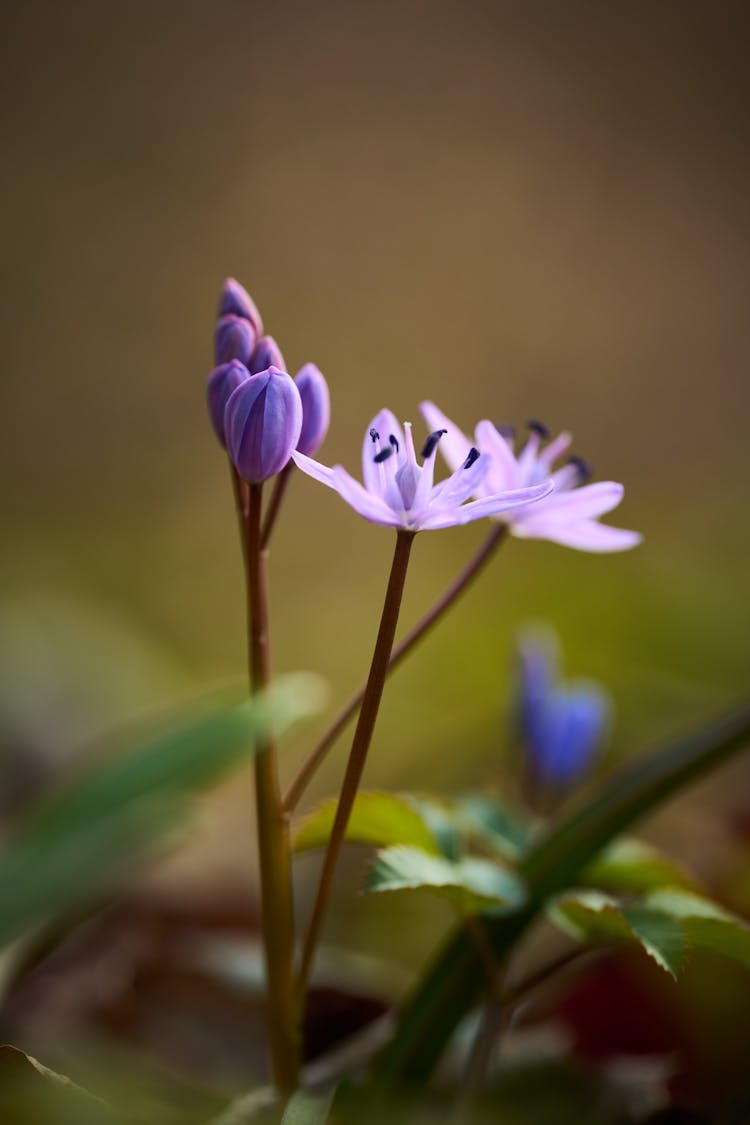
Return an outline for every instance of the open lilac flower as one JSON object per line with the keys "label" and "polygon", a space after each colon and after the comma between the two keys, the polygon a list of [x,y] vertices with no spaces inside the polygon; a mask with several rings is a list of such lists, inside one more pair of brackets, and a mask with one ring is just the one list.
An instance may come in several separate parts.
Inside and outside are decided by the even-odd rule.
{"label": "open lilac flower", "polygon": [[[529,423],[530,435],[518,454],[514,452],[513,431],[500,429],[486,419],[478,424],[475,431],[476,446],[491,457],[491,467],[477,489],[477,497],[532,485],[551,476],[555,491],[537,504],[509,512],[503,519],[515,535],[521,537],[547,539],[570,547],[593,552],[613,552],[635,547],[641,540],[640,533],[604,525],[597,518],[617,507],[625,491],[621,484],[611,481],[586,484],[590,471],[581,458],[571,457],[565,465],[553,472],[553,465],[567,450],[572,440],[569,434],[563,433],[550,442],[546,427],[536,422]],[[473,444],[432,402],[424,402],[420,409],[428,425],[446,430],[441,450],[449,466],[455,470]]]}
{"label": "open lilac flower", "polygon": [[522,741],[526,752],[529,773],[536,787],[559,791],[570,787],[587,773],[603,741],[609,714],[608,696],[599,685],[591,681],[563,681],[559,679],[557,646],[552,635],[526,632],[519,644],[520,667],[519,714]]}
{"label": "open lilac flower", "polygon": [[418,463],[409,422],[402,428],[389,410],[382,410],[373,420],[365,435],[362,457],[364,485],[356,480],[341,466],[328,467],[299,452],[292,453],[293,459],[302,471],[336,491],[357,512],[374,523],[415,532],[463,524],[538,500],[550,493],[554,485],[548,480],[534,483],[528,487],[502,490],[467,503],[471,495],[477,493],[490,469],[490,457],[473,448],[469,449],[451,476],[438,484],[433,484],[435,453],[445,431],[437,430],[428,436],[421,453],[422,465]]}

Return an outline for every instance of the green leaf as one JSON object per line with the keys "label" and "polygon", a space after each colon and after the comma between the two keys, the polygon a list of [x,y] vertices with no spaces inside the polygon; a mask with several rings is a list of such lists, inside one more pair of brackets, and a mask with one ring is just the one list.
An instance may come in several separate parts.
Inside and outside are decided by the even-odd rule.
{"label": "green leaf", "polygon": [[696,883],[673,862],[652,846],[631,838],[624,838],[616,841],[604,850],[582,873],[581,882],[586,885],[617,892],[643,893],[659,887],[670,886],[692,889]]}
{"label": "green leaf", "polygon": [[[398,844],[408,845],[436,855],[440,850],[434,835],[408,797],[380,791],[358,792],[347,828],[346,841],[380,847]],[[324,802],[303,819],[293,836],[293,847],[296,852],[326,845],[329,838],[338,800],[332,799]]]}
{"label": "green leaf", "polygon": [[332,1105],[335,1092],[335,1088],[321,1092],[299,1091],[292,1097],[287,1106],[282,1119],[282,1125],[325,1125]]}
{"label": "green leaf", "polygon": [[[519,873],[529,891],[528,904],[505,916],[482,918],[482,924],[495,956],[501,964],[550,898],[578,882],[582,872],[611,841],[684,786],[746,748],[750,739],[750,705],[662,751],[629,762],[603,783],[597,794],[562,820],[520,858]],[[394,1036],[375,1064],[374,1081],[379,1092],[402,1082],[426,1081],[458,1024],[478,1001],[483,985],[483,971],[468,935],[458,928],[448,939],[408,998],[400,1016]]]}
{"label": "green leaf", "polygon": [[614,898],[601,892],[581,890],[561,897],[553,902],[548,911],[551,920],[576,940],[595,945],[637,941],[652,958],[666,971],[674,977],[684,966],[688,950],[687,935],[679,920],[655,909],[642,905],[624,905]]}
{"label": "green leaf", "polygon": [[517,810],[513,809],[497,796],[478,793],[464,796],[456,802],[457,813],[466,834],[481,845],[485,845],[498,854],[514,859],[521,855],[531,843],[534,835],[534,823]]}
{"label": "green leaf", "polygon": [[723,954],[750,968],[750,925],[744,920],[706,899],[694,894],[677,890],[661,890],[648,895],[645,901],[649,908],[663,912],[681,921],[689,942],[694,948]]}
{"label": "green leaf", "polygon": [[316,691],[310,677],[292,677],[280,682],[265,697],[196,721],[190,726],[163,736],[133,752],[97,762],[89,771],[49,798],[20,825],[0,855],[0,944],[12,940],[29,927],[62,911],[76,908],[82,900],[127,871],[153,840],[173,829],[191,798],[254,754],[258,739],[273,724],[278,731],[311,709]]}
{"label": "green leaf", "polygon": [[525,892],[521,883],[513,873],[487,860],[469,857],[453,862],[443,857],[431,855],[417,848],[395,846],[379,851],[369,873],[367,885],[368,890],[376,892],[403,890],[427,889],[447,899],[463,912],[475,912],[483,909],[517,907],[524,899]]}
{"label": "green leaf", "polygon": [[107,1125],[126,1121],[115,1110],[68,1078],[45,1066],[32,1056],[10,1045],[1,1045],[0,1050],[0,1112],[4,1122],[53,1122],[57,1125]]}

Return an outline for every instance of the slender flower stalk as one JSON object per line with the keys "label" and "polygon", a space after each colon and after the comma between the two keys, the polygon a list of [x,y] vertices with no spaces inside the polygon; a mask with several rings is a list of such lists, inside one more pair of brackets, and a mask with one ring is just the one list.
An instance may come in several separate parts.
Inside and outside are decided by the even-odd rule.
{"label": "slender flower stalk", "polygon": [[[263,921],[262,928],[267,975],[267,1015],[275,1085],[282,1094],[290,1094],[297,1086],[299,1062],[298,1015],[293,973],[294,923],[288,819],[282,809],[275,746],[266,734],[255,759],[256,804]],[[261,518],[262,484],[249,485],[245,535],[250,685],[253,694],[264,689],[270,681],[270,645],[264,551],[261,546]]]}
{"label": "slender flower stalk", "polygon": [[[442,618],[485,567],[507,536],[507,526],[497,523],[462,570],[427,611],[392,650],[387,670],[388,676]],[[364,682],[341,709],[308,756],[288,788],[283,800],[283,805],[288,814],[293,812],[318,769],[341,734],[357,711],[363,699],[366,687]]]}
{"label": "slender flower stalk", "polygon": [[361,708],[340,793],[334,821],[324,859],[311,918],[302,954],[299,977],[300,996],[305,993],[330,896],[335,870],[342,848],[348,823],[363,772],[379,709],[395,635],[406,576],[414,535],[413,531],[401,529],[397,532],[396,544],[377,637]]}

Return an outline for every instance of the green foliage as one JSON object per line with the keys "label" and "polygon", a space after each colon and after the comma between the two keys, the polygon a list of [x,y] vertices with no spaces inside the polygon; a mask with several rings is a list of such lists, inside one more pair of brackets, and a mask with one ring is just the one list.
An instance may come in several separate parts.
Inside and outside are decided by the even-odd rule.
{"label": "green foliage", "polygon": [[[367,844],[379,847],[395,844],[404,844],[436,854],[440,851],[437,841],[420,812],[410,798],[385,792],[358,792],[346,832],[346,840],[354,843]],[[326,844],[333,824],[337,803],[336,798],[324,802],[302,820],[293,837],[293,850],[300,851],[320,847]]]}
{"label": "green foliage", "polygon": [[615,892],[643,893],[659,887],[670,886],[690,889],[695,887],[695,881],[676,864],[654,847],[632,838],[623,838],[615,841],[601,852],[583,872],[581,882],[585,885]]}
{"label": "green foliage", "polygon": [[724,954],[750,967],[750,925],[709,901],[694,894],[678,890],[662,889],[646,895],[636,902],[628,902],[594,891],[576,891],[560,897],[551,904],[548,911],[551,920],[569,935],[580,941],[594,945],[636,941],[662,967],[674,977],[683,968],[691,950],[707,950]]}
{"label": "green foliage", "polygon": [[325,1125],[334,1098],[335,1087],[325,1091],[315,1092],[300,1090],[293,1096],[287,1106],[282,1119],[282,1125]]}
{"label": "green foliage", "polygon": [[[744,749],[750,739],[750,707],[746,706],[723,720],[663,750],[631,762],[603,783],[598,793],[530,846],[519,860],[518,871],[529,891],[526,903],[508,914],[480,917],[486,938],[499,965],[504,962],[528,927],[552,898],[579,882],[583,873],[599,854],[631,825],[685,785]],[[384,1089],[406,1081],[424,1081],[430,1075],[459,1022],[478,1001],[483,984],[482,970],[467,934],[459,927],[449,938],[405,1004],[394,1036],[374,1067],[375,1088]],[[719,923],[715,917],[692,915],[704,920],[699,924],[692,922],[693,932],[714,931]],[[665,934],[655,935],[649,928],[648,937],[667,959]],[[728,948],[739,939],[723,930],[723,941]]]}
{"label": "green foliage", "polygon": [[88,772],[45,801],[9,838],[0,857],[0,944],[9,942],[34,925],[60,912],[76,908],[83,900],[132,868],[150,843],[172,830],[186,811],[190,800],[254,753],[258,737],[272,726],[279,732],[313,708],[318,692],[310,677],[291,677],[278,683],[267,697],[202,718],[178,731],[164,735],[138,750],[96,763]]}
{"label": "green foliage", "polygon": [[431,855],[417,848],[398,845],[379,851],[370,871],[367,884],[368,890],[378,892],[402,890],[426,889],[448,900],[462,912],[471,913],[492,908],[505,909],[518,907],[525,899],[523,884],[512,872],[488,860],[472,857],[452,861],[443,857]]}

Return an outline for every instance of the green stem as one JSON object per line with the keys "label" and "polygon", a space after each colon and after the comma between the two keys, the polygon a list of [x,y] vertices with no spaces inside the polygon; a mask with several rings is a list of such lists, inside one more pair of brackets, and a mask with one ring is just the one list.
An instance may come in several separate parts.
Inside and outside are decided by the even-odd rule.
{"label": "green stem", "polygon": [[343,844],[348,823],[364,768],[376,721],[389,664],[397,624],[414,533],[400,529],[398,534],[379,628],[361,708],[341,789],[335,816],[320,876],[314,905],[302,955],[299,977],[300,995],[305,992],[331,891],[335,869]]}
{"label": "green stem", "polygon": [[[451,607],[463,592],[480,573],[506,537],[507,529],[505,525],[497,524],[492,530],[480,547],[459,574],[430,608],[395,647],[390,657],[387,673],[391,673],[395,668]],[[321,737],[290,785],[284,797],[284,807],[290,813],[295,809],[305,790],[329,751],[362,703],[367,685],[363,684],[344,706]]]}
{"label": "green stem", "polygon": [[[262,930],[267,976],[267,1016],[275,1085],[281,1094],[289,1095],[297,1087],[299,1062],[298,1013],[293,973],[294,925],[288,819],[282,808],[275,745],[266,734],[255,761],[256,802],[262,909]],[[263,690],[270,682],[270,655],[265,557],[261,544],[261,518],[262,484],[250,484],[249,489],[245,534],[250,683],[253,694]]]}

